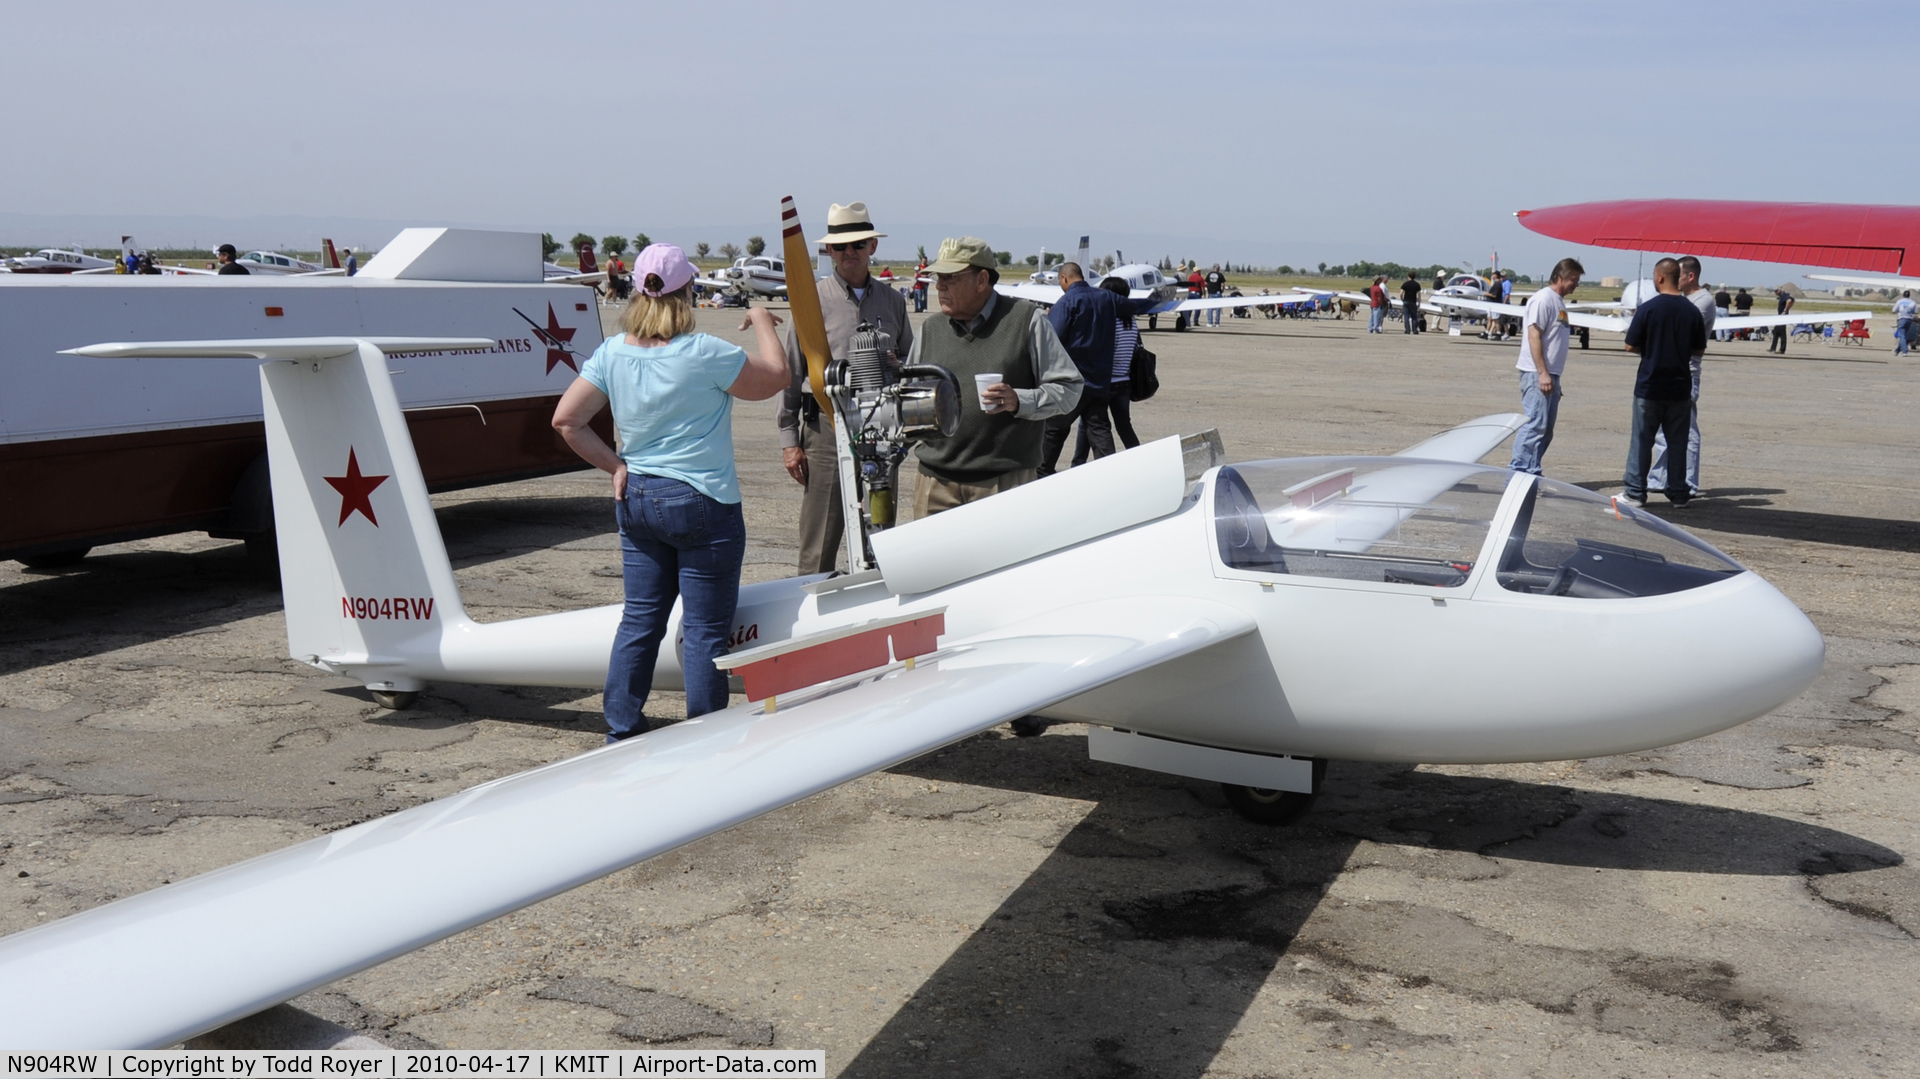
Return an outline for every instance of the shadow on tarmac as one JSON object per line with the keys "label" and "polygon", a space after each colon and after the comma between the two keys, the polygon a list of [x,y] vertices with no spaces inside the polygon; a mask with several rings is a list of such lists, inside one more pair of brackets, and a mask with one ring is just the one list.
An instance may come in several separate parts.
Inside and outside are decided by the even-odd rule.
{"label": "shadow on tarmac", "polygon": [[1203,1075],[1363,840],[1370,859],[1433,858],[1409,847],[1455,853],[1423,866],[1421,874],[1479,880],[1506,874],[1502,859],[1581,868],[1781,876],[1863,871],[1901,864],[1897,852],[1844,833],[1763,814],[1538,784],[1420,772],[1403,765],[1335,763],[1315,811],[1292,827],[1264,828],[1234,817],[1216,785],[1090,762],[1083,737],[1056,734],[1034,739],[978,737],[893,770],[916,777],[1096,802],[1095,807],[847,1066],[845,1076],[1024,1074],[1191,1077]]}

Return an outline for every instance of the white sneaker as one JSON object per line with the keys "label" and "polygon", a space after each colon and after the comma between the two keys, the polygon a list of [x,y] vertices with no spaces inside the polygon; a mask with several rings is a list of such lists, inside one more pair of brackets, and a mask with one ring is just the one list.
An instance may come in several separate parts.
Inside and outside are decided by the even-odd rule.
{"label": "white sneaker", "polygon": [[1618,503],[1623,503],[1636,508],[1644,509],[1647,504],[1644,497],[1638,498],[1624,492],[1613,496],[1613,500]]}

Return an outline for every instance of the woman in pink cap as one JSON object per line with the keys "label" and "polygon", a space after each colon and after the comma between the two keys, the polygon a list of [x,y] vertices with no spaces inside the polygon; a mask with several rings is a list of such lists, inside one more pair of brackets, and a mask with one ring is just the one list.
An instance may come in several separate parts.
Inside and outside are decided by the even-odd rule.
{"label": "woman in pink cap", "polygon": [[[625,609],[614,642],[603,698],[610,743],[644,732],[650,726],[643,714],[662,640],[676,599],[681,600],[687,716],[695,716],[728,706],[728,679],[711,661],[727,652],[746,536],[731,433],[732,399],[763,400],[780,393],[790,378],[774,328],[779,320],[764,308],[751,308],[742,327],[756,330],[757,354],[696,330],[691,282],[697,273],[680,248],[659,242],[639,252],[633,269],[637,291],[622,316],[625,333],[604,340],[558,403],[552,424],[585,461],[611,474],[624,561]],[[589,426],[590,420],[610,406],[621,448],[617,454]]]}

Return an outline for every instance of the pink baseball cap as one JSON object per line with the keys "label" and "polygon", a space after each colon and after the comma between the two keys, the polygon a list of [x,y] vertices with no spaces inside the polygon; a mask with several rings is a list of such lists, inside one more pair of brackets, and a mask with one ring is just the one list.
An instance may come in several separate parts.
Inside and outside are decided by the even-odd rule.
{"label": "pink baseball cap", "polygon": [[[634,276],[644,294],[657,297],[676,292],[685,287],[697,274],[697,270],[678,246],[668,243],[654,243],[642,250],[635,258]],[[649,287],[651,277],[657,277],[661,283],[659,289]]]}

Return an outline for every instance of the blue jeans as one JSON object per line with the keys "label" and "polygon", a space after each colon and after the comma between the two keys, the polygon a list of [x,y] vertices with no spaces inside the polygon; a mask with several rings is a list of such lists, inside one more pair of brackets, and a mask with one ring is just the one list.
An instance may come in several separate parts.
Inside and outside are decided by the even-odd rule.
{"label": "blue jeans", "polygon": [[1419,332],[1418,320],[1420,315],[1416,304],[1407,303],[1403,302],[1403,316],[1404,324],[1403,333],[1410,334]]}
{"label": "blue jeans", "polygon": [[1913,319],[1898,319],[1895,327],[1893,352],[1897,355],[1907,354],[1909,350],[1909,340],[1913,325]]}
{"label": "blue jeans", "polygon": [[1371,307],[1370,312],[1369,333],[1379,333],[1381,330],[1385,308],[1383,307]]}
{"label": "blue jeans", "polygon": [[1521,371],[1519,380],[1525,421],[1515,434],[1510,466],[1513,470],[1541,476],[1544,455],[1552,440],[1558,407],[1562,396],[1562,376],[1554,376],[1551,395],[1540,392],[1538,373],[1532,370]]}
{"label": "blue jeans", "polygon": [[650,729],[642,710],[651,688],[661,642],[676,598],[682,599],[682,657],[688,717],[726,708],[729,702],[728,678],[712,661],[727,653],[746,542],[742,506],[715,501],[683,481],[630,473],[625,499],[616,503],[616,520],[622,543],[625,592],[624,614],[616,632],[604,694],[604,711],[612,742]]}
{"label": "blue jeans", "polygon": [[1669,448],[1680,447],[1669,454],[1671,462],[1677,456],[1679,468],[1672,471],[1665,492],[1670,500],[1684,503],[1690,496],[1683,483],[1677,487],[1670,481],[1673,475],[1684,475],[1686,462],[1685,450],[1687,426],[1692,404],[1689,399],[1667,400],[1649,400],[1635,397],[1632,421],[1632,430],[1624,482],[1626,495],[1643,501],[1648,493],[1647,478],[1656,431],[1664,431]]}
{"label": "blue jeans", "polygon": [[[1212,326],[1216,326],[1220,325],[1222,308],[1215,307],[1207,310],[1207,315],[1208,325]],[[1219,294],[1209,295],[1209,299],[1219,299]]]}
{"label": "blue jeans", "polygon": [[[1698,360],[1690,364],[1691,381],[1689,421],[1685,470],[1686,487],[1691,495],[1698,495],[1700,490],[1699,477],[1701,443],[1697,404],[1699,398],[1702,366]],[[1656,430],[1653,462],[1648,475],[1648,487],[1657,490],[1665,489],[1668,485],[1667,445],[1664,432]]]}

